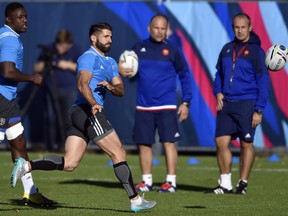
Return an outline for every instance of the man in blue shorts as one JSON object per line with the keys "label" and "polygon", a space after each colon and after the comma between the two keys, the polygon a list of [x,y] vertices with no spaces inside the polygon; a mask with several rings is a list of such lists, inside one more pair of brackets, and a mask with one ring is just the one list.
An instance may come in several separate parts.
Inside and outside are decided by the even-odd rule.
{"label": "man in blue shorts", "polygon": [[220,171],[220,183],[215,189],[207,191],[207,193],[218,194],[225,194],[233,193],[233,187],[231,181],[231,177],[232,155],[229,146],[231,139],[239,138],[241,146],[240,161],[240,177],[236,187],[235,194],[247,194],[248,178],[253,165],[255,154],[253,143],[254,136],[256,128],[262,121],[262,112],[266,105],[269,94],[269,78],[268,71],[265,65],[264,60],[265,53],[260,46],[261,42],[258,36],[253,32],[250,18],[247,14],[239,13],[233,19],[233,28],[235,35],[235,39],[224,46],[219,56],[218,62],[216,66],[217,70],[215,78],[214,93],[216,95],[217,103],[216,135],[217,157],[218,164]]}
{"label": "man in blue shorts", "polygon": [[[27,14],[22,4],[14,2],[7,5],[5,11],[5,25],[0,30],[0,111],[0,141],[3,141],[6,137],[11,147],[12,158],[14,162],[17,158],[22,157],[28,160],[28,158],[25,139],[23,135],[24,129],[21,122],[20,108],[16,100],[17,92],[17,86],[18,82],[31,82],[36,85],[41,85],[43,78],[41,74],[27,74],[22,72],[23,58],[23,46],[20,40],[20,34],[27,31]],[[23,199],[20,204],[27,205],[27,204],[54,205],[53,201],[48,199],[38,192],[38,191],[34,184],[31,173],[28,173],[20,177],[24,188],[24,194]]]}
{"label": "man in blue shorts", "polygon": [[127,193],[131,203],[131,211],[136,212],[153,208],[157,203],[154,201],[148,201],[138,195],[133,182],[132,175],[126,160],[126,155],[118,136],[106,118],[103,107],[105,95],[107,91],[116,96],[120,97],[124,95],[124,86],[121,78],[118,73],[118,67],[115,60],[105,55],[110,49],[112,41],[112,27],[107,23],[98,23],[90,27],[89,35],[91,46],[84,54],[80,56],[77,62],[78,85],[78,96],[75,103],[69,111],[69,115],[66,125],[66,135],[65,152],[64,157],[58,156],[48,156],[41,159],[31,161],[27,161],[22,158],[17,160],[12,173],[11,180],[12,187],[15,187],[17,180],[24,174],[33,170],[58,170],[70,172],[74,170],[79,164],[86,150],[88,142],[92,140],[105,152],[111,157],[115,174]]}
{"label": "man in blue shorts", "polygon": [[[177,47],[167,40],[168,24],[168,18],[160,13],[151,18],[149,26],[150,37],[135,44],[133,49],[138,56],[139,62],[139,68],[137,76],[137,102],[134,129],[134,140],[139,146],[139,152],[140,164],[142,172],[142,182],[136,185],[137,191],[150,191],[154,189],[153,185],[152,168],[152,144],[155,143],[155,133],[157,128],[162,145],[164,149],[166,160],[166,179],[157,192],[176,192],[177,188],[176,181],[176,171],[178,154],[176,149],[175,142],[179,140],[180,136],[178,128],[178,121],[181,122],[188,118],[190,102],[192,98],[192,79],[188,69],[187,63]],[[177,109],[177,96],[176,87],[177,77],[181,81],[182,102]],[[125,69],[119,61],[119,70],[121,75],[125,77],[129,77],[132,71],[131,69]]]}

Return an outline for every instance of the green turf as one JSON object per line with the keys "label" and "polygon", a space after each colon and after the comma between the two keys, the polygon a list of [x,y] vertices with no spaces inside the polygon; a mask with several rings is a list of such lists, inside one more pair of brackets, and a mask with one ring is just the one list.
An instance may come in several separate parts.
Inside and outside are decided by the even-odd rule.
{"label": "green turf", "polygon": [[[154,191],[145,194],[146,199],[155,199],[157,202],[157,206],[149,212],[141,212],[136,214],[141,215],[173,216],[180,215],[219,215],[224,216],[229,215],[243,215],[247,216],[252,215],[278,215],[288,215],[288,208],[287,201],[288,195],[287,191],[288,187],[288,157],[282,156],[280,162],[267,162],[267,157],[257,157],[251,174],[249,183],[248,194],[244,196],[238,195],[212,195],[202,194],[205,190],[217,186],[218,170],[215,157],[194,156],[200,163],[196,165],[189,165],[185,162],[191,157],[185,156],[179,157],[177,180],[178,186],[178,193],[161,194]],[[53,216],[54,215],[65,216],[108,215],[106,216],[119,215],[131,215],[129,201],[124,190],[120,187],[113,170],[111,166],[107,165],[109,158],[105,155],[98,153],[87,153],[80,165],[74,172],[70,173],[55,171],[34,171],[33,176],[34,180],[42,193],[48,197],[59,202],[58,206],[54,208],[36,208],[19,206],[14,204],[21,199],[22,193],[22,186],[19,181],[15,189],[10,188],[9,182],[10,178],[10,174],[13,168],[10,157],[10,153],[1,151],[0,156],[1,167],[0,172],[0,215],[43,216],[41,215]],[[163,157],[157,157],[161,165],[154,166],[153,170],[155,186],[159,187],[165,176],[165,161]],[[135,155],[128,155],[128,162],[133,173],[134,177],[135,183],[140,180],[140,172],[138,164],[138,157]],[[238,165],[236,162],[233,166],[233,183],[235,186],[238,176]],[[35,159],[43,156],[45,154],[39,153],[30,153],[30,159]]]}

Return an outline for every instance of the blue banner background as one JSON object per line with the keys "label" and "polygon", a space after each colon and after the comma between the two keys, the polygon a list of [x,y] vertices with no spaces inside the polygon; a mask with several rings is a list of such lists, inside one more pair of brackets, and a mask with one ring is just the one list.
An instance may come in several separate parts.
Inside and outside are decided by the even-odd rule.
{"label": "blue banner background", "polygon": [[[222,46],[234,37],[231,25],[232,17],[237,13],[243,11],[251,16],[254,31],[261,37],[263,50],[267,50],[272,44],[282,44],[288,47],[288,35],[287,28],[288,14],[288,3],[264,2],[246,2],[230,3],[220,2],[214,3],[201,1],[197,2],[191,1],[168,1],[161,4],[154,2],[121,2],[99,1],[94,3],[90,2],[83,3],[79,2],[54,3],[22,2],[28,13],[28,32],[20,36],[24,46],[24,72],[30,73],[40,51],[36,46],[40,44],[47,44],[52,42],[57,31],[61,28],[65,28],[71,31],[76,42],[84,52],[89,46],[88,31],[91,24],[100,21],[109,22],[113,27],[113,43],[112,48],[108,55],[118,60],[121,52],[126,49],[130,49],[135,42],[149,36],[147,29],[151,16],[161,12],[168,16],[171,24],[171,28],[181,41],[184,54],[188,62],[193,79],[193,100],[191,106],[189,119],[179,126],[182,138],[178,144],[179,148],[188,149],[195,147],[215,147],[214,139],[216,103],[212,92],[216,61]],[[259,148],[288,147],[288,105],[287,101],[288,83],[287,67],[276,73],[270,73],[272,89],[268,105],[264,112],[264,121],[257,130],[255,138],[255,146]],[[134,118],[136,81],[124,79],[125,93],[124,98],[116,98],[109,95],[106,101],[105,108],[110,121],[118,133],[120,138],[125,145],[133,145],[132,132]],[[44,96],[40,94],[34,100],[28,114],[28,118],[24,118],[25,132],[28,141],[38,143],[43,141],[43,129],[41,125],[43,117],[41,101]],[[31,90],[21,83],[19,95],[24,105]],[[1,26],[4,22],[4,9],[7,3],[0,3]],[[231,143],[235,147],[239,147],[239,141]]]}

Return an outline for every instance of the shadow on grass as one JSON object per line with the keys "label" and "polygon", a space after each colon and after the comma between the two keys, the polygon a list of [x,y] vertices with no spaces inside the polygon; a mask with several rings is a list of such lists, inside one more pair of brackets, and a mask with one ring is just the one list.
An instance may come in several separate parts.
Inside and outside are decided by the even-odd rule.
{"label": "shadow on grass", "polygon": [[[100,187],[111,188],[122,188],[121,184],[119,182],[115,182],[97,181],[89,180],[73,179],[75,180],[63,181],[59,183],[62,184],[83,184],[96,186]],[[212,188],[210,188],[204,187],[192,185],[181,184],[177,184],[177,189],[179,190],[190,191],[203,192],[208,190]],[[153,185],[157,187],[159,184],[159,189],[163,182],[157,182]]]}
{"label": "shadow on grass", "polygon": [[74,180],[64,181],[60,182],[60,184],[82,184],[95,186],[111,188],[122,188],[121,184],[118,182],[112,182],[100,181],[86,180],[76,179],[72,179]]}
{"label": "shadow on grass", "polygon": [[[22,200],[10,199],[10,203],[8,203],[0,202],[0,205],[8,205],[13,206],[17,206],[19,207],[15,207],[11,209],[0,209],[0,213],[2,211],[9,211],[13,210],[18,211],[20,210],[18,209],[25,210],[25,207],[29,207],[43,209],[49,210],[53,210],[57,208],[58,207],[59,207],[58,205],[50,206],[31,205],[25,205],[21,204],[20,205],[21,201]],[[29,210],[28,208],[26,209]]]}
{"label": "shadow on grass", "polygon": [[[17,212],[25,210],[27,211],[34,208],[35,209],[55,210],[58,209],[77,209],[86,210],[105,211],[109,211],[127,213],[135,213],[127,210],[122,210],[107,208],[97,208],[81,206],[71,206],[64,204],[59,204],[51,206],[47,206],[31,205],[27,206],[23,205],[19,205],[19,200],[11,199],[11,202],[9,203],[0,202],[0,205],[17,206],[19,207],[14,207],[10,209],[1,209],[0,207],[0,215],[2,211],[3,212],[9,212],[13,211]],[[25,208],[28,207],[30,208]]]}
{"label": "shadow on grass", "polygon": [[192,185],[181,184],[177,184],[177,189],[180,190],[191,191],[200,192],[204,192],[210,189],[210,188],[198,186]]}
{"label": "shadow on grass", "polygon": [[204,209],[207,207],[203,206],[186,206],[183,208],[192,209]]}

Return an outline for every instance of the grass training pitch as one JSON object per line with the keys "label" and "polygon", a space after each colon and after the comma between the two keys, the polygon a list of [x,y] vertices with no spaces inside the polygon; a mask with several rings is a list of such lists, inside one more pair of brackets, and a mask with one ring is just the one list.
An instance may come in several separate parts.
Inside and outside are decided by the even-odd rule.
{"label": "grass training pitch", "polygon": [[[98,215],[102,216],[123,215],[149,215],[166,216],[191,215],[195,216],[202,215],[232,215],[255,216],[273,215],[281,216],[288,215],[287,193],[288,185],[288,156],[280,156],[280,160],[269,162],[266,156],[256,158],[250,177],[247,195],[223,195],[203,194],[205,190],[216,187],[219,173],[215,156],[179,156],[177,172],[177,192],[161,194],[155,191],[145,193],[145,198],[149,200],[157,200],[157,206],[150,211],[136,213],[130,212],[130,203],[124,190],[116,178],[108,156],[98,152],[86,153],[78,168],[72,173],[57,171],[33,171],[34,181],[40,192],[59,203],[56,207],[36,208],[25,206],[18,206],[16,202],[22,199],[23,191],[21,182],[18,183],[15,189],[10,188],[10,177],[13,167],[9,151],[0,151],[1,168],[0,173],[0,216],[7,216],[29,216],[51,216],[55,215],[68,216],[77,216]],[[164,156],[157,156],[159,163],[153,167],[154,187],[158,188],[165,179],[165,160]],[[134,177],[134,183],[138,183],[142,179],[137,155],[128,154],[127,159]],[[239,163],[235,160],[232,174],[233,184],[235,188],[239,174]],[[53,153],[34,153],[28,153],[31,160]],[[186,162],[191,159],[199,163],[189,164]]]}

